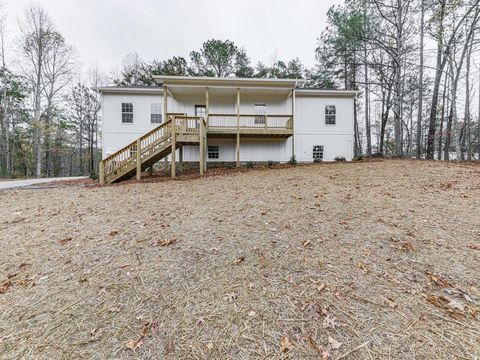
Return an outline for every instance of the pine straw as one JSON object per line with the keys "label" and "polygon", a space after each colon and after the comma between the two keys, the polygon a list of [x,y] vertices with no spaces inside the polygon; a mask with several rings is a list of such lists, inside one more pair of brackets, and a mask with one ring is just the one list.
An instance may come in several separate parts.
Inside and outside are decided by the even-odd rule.
{"label": "pine straw", "polygon": [[395,160],[384,162],[331,164],[243,173],[199,179],[95,188],[0,191],[0,352],[2,359],[164,358],[175,359],[315,358],[328,352],[332,359],[472,359],[480,357],[479,289],[480,231],[480,170],[479,166]]}

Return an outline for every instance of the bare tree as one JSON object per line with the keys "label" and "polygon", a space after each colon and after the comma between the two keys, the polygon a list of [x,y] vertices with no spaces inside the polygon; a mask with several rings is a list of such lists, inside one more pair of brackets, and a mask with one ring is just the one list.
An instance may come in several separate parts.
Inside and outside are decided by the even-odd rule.
{"label": "bare tree", "polygon": [[44,125],[42,119],[42,95],[45,85],[44,69],[50,49],[53,31],[53,26],[48,16],[42,7],[31,6],[25,10],[24,21],[20,24],[21,40],[20,47],[26,64],[22,64],[24,76],[28,79],[32,90],[32,107],[33,117],[31,126],[34,134],[33,144],[35,160],[35,176],[41,176],[42,172],[42,140],[44,129]]}
{"label": "bare tree", "polygon": [[45,124],[44,130],[45,164],[45,175],[51,176],[51,146],[50,141],[51,135],[54,130],[54,124],[52,123],[55,106],[62,100],[61,93],[70,82],[72,77],[73,67],[73,49],[67,45],[62,35],[58,32],[52,31],[49,37],[49,48],[45,55],[45,59],[42,70],[44,79],[43,93],[46,103],[44,114]]}

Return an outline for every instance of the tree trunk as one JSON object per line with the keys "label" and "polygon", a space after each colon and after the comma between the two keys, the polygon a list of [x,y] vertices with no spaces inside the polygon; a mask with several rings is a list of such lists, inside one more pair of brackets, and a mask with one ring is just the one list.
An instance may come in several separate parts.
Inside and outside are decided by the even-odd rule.
{"label": "tree trunk", "polygon": [[423,85],[424,63],[424,15],[425,11],[424,6],[424,0],[421,0],[421,18],[420,41],[420,62],[419,87],[418,110],[417,127],[417,131],[416,158],[420,159],[422,155],[422,128],[423,106]]}
{"label": "tree trunk", "polygon": [[443,130],[443,126],[445,117],[446,97],[447,88],[449,87],[449,82],[447,82],[448,76],[445,76],[444,87],[443,85],[442,105],[442,109],[440,121],[440,125],[438,143],[438,147],[437,160],[442,160],[442,150]]}

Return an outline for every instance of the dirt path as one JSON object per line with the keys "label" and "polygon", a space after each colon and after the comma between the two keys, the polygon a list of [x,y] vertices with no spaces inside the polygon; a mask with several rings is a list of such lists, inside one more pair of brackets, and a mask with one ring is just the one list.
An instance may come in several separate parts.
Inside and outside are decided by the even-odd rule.
{"label": "dirt path", "polygon": [[60,181],[66,181],[86,179],[88,178],[84,176],[78,177],[65,177],[49,178],[27,179],[16,180],[0,181],[0,190],[15,189],[15,188],[26,187],[39,184],[55,182]]}

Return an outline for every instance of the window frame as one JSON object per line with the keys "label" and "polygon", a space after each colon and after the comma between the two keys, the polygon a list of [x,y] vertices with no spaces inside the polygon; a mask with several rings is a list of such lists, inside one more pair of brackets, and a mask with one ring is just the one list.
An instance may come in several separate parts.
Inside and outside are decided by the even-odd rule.
{"label": "window frame", "polygon": [[[150,123],[153,124],[162,124],[163,122],[163,107],[162,103],[151,103],[150,106]],[[153,121],[154,117],[157,117],[157,120],[160,119],[160,121]],[[155,107],[156,109],[153,108]]]}
{"label": "window frame", "polygon": [[324,145],[313,145],[312,150],[312,157],[314,162],[322,162],[324,158]]}
{"label": "window frame", "polygon": [[[337,116],[336,105],[325,105],[325,125],[331,126],[336,125],[337,125],[336,120],[337,120]],[[331,120],[333,116],[333,123]]]}
{"label": "window frame", "polygon": [[[122,124],[133,124],[134,120],[134,110],[133,103],[129,102],[122,102],[121,105],[121,120]],[[129,121],[125,121],[125,119],[127,119],[126,115],[128,115],[128,118],[131,120]]]}
{"label": "window frame", "polygon": [[[266,124],[266,120],[267,108],[266,104],[262,103],[257,103],[255,104],[254,105],[254,113],[255,111],[254,125],[264,125]],[[262,109],[263,107],[263,111],[259,111],[257,110]]]}
{"label": "window frame", "polygon": [[219,146],[217,145],[208,145],[207,150],[207,158],[209,159],[213,159],[213,160],[221,158],[218,156],[220,155]]}

